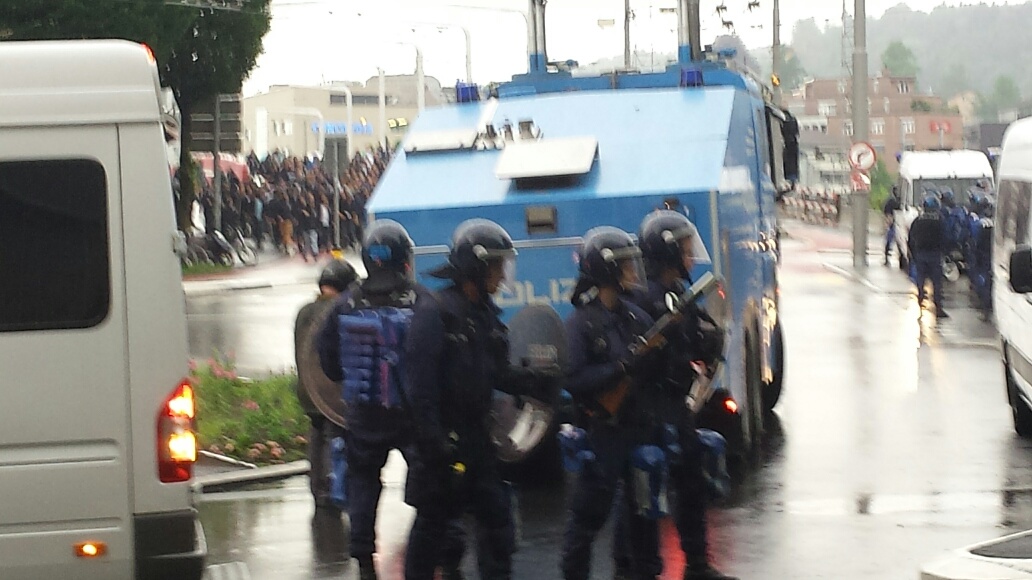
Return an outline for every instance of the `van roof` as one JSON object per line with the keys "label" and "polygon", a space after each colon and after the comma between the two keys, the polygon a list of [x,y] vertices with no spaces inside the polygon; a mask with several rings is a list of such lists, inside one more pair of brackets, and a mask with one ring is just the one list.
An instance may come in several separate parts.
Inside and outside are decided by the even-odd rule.
{"label": "van roof", "polygon": [[147,122],[160,120],[161,114],[158,99],[160,88],[156,67],[143,45],[121,40],[73,40],[69,41],[14,41],[0,42],[0,61],[3,71],[0,75],[0,127],[100,124],[118,122]]}
{"label": "van roof", "polygon": [[[374,194],[369,211],[380,212],[520,204],[559,195],[566,199],[635,195],[676,194],[717,190],[721,185],[736,90],[727,86],[696,89],[668,89],[588,91],[518,97],[428,109],[418,118]],[[568,138],[584,138],[597,140],[597,157],[588,173],[571,183],[537,190],[518,190],[515,180],[499,173],[499,161],[504,151],[471,149],[406,154],[411,144],[424,140],[480,130],[487,123],[500,127],[507,119],[515,125],[524,120],[532,120],[541,133],[541,143]]]}
{"label": "van roof", "polygon": [[981,151],[965,150],[954,151],[929,151],[907,152],[902,155],[900,166],[900,176],[911,179],[955,177],[970,178],[993,177],[993,171],[987,157]]}

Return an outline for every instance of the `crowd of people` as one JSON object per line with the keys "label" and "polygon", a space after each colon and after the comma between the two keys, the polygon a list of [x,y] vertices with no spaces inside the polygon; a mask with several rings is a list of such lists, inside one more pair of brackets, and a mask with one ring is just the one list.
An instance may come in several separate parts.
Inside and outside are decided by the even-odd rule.
{"label": "crowd of people", "polygon": [[[246,158],[246,172],[226,171],[221,182],[221,232],[239,230],[244,237],[252,238],[259,247],[267,244],[290,256],[300,254],[306,262],[336,248],[334,216],[340,222],[340,249],[359,246],[367,219],[366,206],[378,181],[391,157],[391,151],[381,147],[358,153],[336,179],[331,168],[317,158],[301,158],[274,151],[261,160],[253,151]],[[203,227],[197,227],[209,235],[215,230],[217,198],[212,180],[201,180],[198,201],[203,217]],[[335,198],[340,195],[339,210],[335,215]]]}

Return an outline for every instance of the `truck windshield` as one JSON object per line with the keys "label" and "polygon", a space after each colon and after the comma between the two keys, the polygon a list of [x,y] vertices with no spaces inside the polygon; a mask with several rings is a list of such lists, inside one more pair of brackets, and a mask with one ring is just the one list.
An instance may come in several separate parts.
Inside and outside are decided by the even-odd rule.
{"label": "truck windshield", "polygon": [[926,193],[932,191],[941,192],[948,188],[953,191],[955,200],[958,205],[963,205],[967,204],[969,200],[968,190],[976,185],[981,178],[943,178],[939,179],[922,179],[914,181],[915,202],[919,203]]}

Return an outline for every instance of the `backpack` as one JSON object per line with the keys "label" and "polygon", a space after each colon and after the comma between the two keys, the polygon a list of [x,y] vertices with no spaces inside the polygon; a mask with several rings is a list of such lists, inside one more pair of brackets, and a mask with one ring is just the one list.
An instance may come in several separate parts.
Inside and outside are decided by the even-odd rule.
{"label": "backpack", "polygon": [[386,307],[372,308],[361,308],[339,316],[340,358],[344,376],[342,397],[347,404],[377,405],[386,409],[402,409],[403,397],[402,391],[404,344],[413,314],[412,308]]}

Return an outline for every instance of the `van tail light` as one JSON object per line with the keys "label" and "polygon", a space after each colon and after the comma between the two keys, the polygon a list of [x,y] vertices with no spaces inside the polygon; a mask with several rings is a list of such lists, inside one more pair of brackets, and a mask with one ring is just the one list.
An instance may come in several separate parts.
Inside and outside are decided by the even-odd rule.
{"label": "van tail light", "polygon": [[195,411],[194,388],[189,382],[183,381],[163,404],[159,413],[157,425],[157,445],[159,478],[162,483],[184,482],[191,479],[197,455],[195,428]]}

